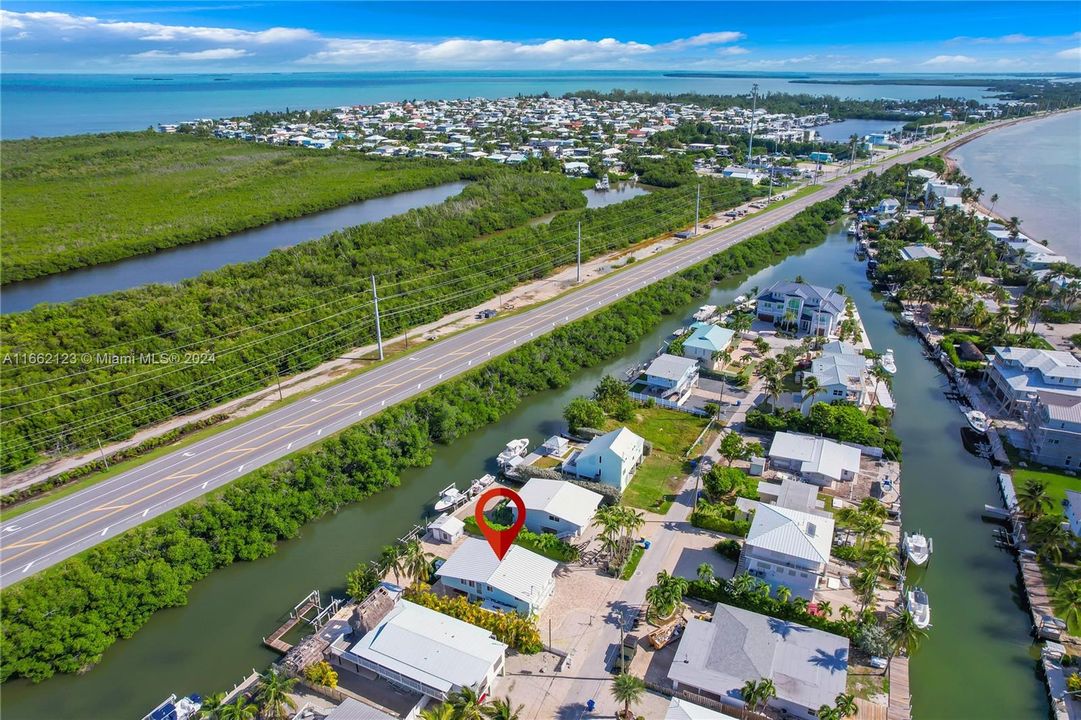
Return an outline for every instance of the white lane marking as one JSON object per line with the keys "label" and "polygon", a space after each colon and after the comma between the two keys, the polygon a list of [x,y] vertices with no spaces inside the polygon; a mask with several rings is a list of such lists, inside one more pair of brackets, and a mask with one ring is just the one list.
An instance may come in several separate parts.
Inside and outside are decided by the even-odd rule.
{"label": "white lane marking", "polygon": [[205,490],[206,489],[209,482],[210,481],[207,481],[202,484],[201,489]]}
{"label": "white lane marking", "polygon": [[143,517],[145,518],[149,512],[149,508],[148,508],[143,511],[142,516]]}
{"label": "white lane marking", "polygon": [[323,430],[321,427],[316,433],[317,437],[320,436]]}
{"label": "white lane marking", "polygon": [[28,572],[31,567],[33,566],[36,561],[31,561],[22,569],[22,573],[24,573]]}
{"label": "white lane marking", "polygon": [[183,455],[183,457],[193,457],[195,453],[191,452],[184,452]]}
{"label": "white lane marking", "polygon": [[21,528],[18,526],[10,526],[5,528],[4,527],[4,532],[15,532]]}
{"label": "white lane marking", "polygon": [[105,527],[101,533],[101,536],[104,537],[107,533],[109,529],[108,525],[106,528]]}
{"label": "white lane marking", "polygon": [[243,472],[244,464],[241,464],[238,469],[238,473],[242,473]]}
{"label": "white lane marking", "polygon": [[310,402],[313,403],[318,403],[322,401],[318,398],[313,398],[315,397],[311,398],[310,397]]}
{"label": "white lane marking", "polygon": [[293,444],[293,442],[289,442],[287,446],[287,450],[291,449]]}

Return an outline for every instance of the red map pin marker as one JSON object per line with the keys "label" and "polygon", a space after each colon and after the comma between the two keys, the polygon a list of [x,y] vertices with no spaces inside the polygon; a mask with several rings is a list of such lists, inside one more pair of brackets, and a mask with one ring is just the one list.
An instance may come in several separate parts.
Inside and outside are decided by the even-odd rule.
{"label": "red map pin marker", "polygon": [[[497,487],[488,490],[482,494],[476,504],[474,516],[478,526],[496,555],[501,561],[507,553],[524,524],[526,513],[524,502],[518,494],[509,488]],[[484,513],[486,503],[495,497],[504,497],[510,500],[517,509],[515,522],[510,528],[503,530],[492,528],[488,523]]]}

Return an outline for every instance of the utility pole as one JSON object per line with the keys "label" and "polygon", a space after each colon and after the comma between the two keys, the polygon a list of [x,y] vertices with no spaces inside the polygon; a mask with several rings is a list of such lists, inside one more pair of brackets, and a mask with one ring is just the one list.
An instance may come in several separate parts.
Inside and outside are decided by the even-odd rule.
{"label": "utility pole", "polygon": [[577,264],[576,283],[581,283],[581,224],[580,220],[577,224]]}
{"label": "utility pole", "polygon": [[100,437],[97,441],[99,447],[99,451],[102,460],[105,466],[105,469],[108,469],[109,466],[101,444]]}
{"label": "utility pole", "polygon": [[279,401],[283,401],[283,396],[280,384],[280,375],[275,368],[275,374],[277,390],[279,395]]}
{"label": "utility pole", "polygon": [[753,153],[753,145],[754,123],[758,90],[758,84],[756,83],[752,85],[752,112],[750,120],[747,162],[748,166],[751,161]]}
{"label": "utility pole", "polygon": [[699,219],[700,207],[701,191],[701,187],[700,182],[697,186],[696,194],[695,215],[695,223],[694,232],[697,237],[699,230]]}
{"label": "utility pole", "polygon": [[384,352],[381,334],[380,316],[379,307],[379,299],[377,294],[375,277],[373,273],[371,279],[375,318],[375,326],[377,339],[379,360],[382,361],[384,358]]}
{"label": "utility pole", "polygon": [[769,170],[769,192],[767,202],[769,202],[772,200],[772,196],[774,180],[774,168],[772,163]]}

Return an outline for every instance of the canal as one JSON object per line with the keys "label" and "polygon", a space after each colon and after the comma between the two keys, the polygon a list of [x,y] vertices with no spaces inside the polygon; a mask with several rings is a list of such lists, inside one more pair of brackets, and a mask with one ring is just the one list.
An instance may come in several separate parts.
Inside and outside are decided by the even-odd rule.
{"label": "canal", "polygon": [[227,265],[258,260],[274,250],[313,240],[349,227],[378,221],[418,208],[435,205],[461,192],[468,183],[458,181],[362,201],[293,219],[284,220],[217,238],[170,248],[117,261],[9,284],[3,287],[2,314],[21,312],[43,302],[59,303],[93,295],[124,290],[152,283],[175,283]]}
{"label": "canal", "polygon": [[[342,595],[345,574],[422,519],[438,490],[453,481],[460,485],[492,469],[492,460],[510,438],[529,437],[534,445],[561,428],[561,409],[573,396],[589,393],[603,374],[621,372],[654,351],[677,325],[675,318],[607,365],[579,373],[568,387],[536,395],[503,420],[436,451],[433,466],[403,474],[401,487],[371,498],[305,528],[300,538],[282,544],[272,557],[219,570],[195,587],[186,606],[160,612],[131,639],[114,644],[101,664],[84,676],[60,676],[36,686],[14,681],[3,687],[3,716],[17,720],[138,717],[170,693],[211,692],[228,688],[254,668],[261,670],[275,658],[259,641],[296,602],[313,589]],[[934,538],[935,555],[920,582],[929,593],[936,625],[912,665],[915,716],[921,720],[976,718],[1043,718],[1048,710],[1030,653],[1029,622],[1018,601],[1013,559],[994,547],[990,528],[980,522],[979,512],[985,502],[995,502],[994,473],[986,462],[966,454],[958,440],[963,416],[943,395],[946,380],[922,354],[917,338],[900,333],[871,294],[861,266],[851,258],[851,246],[840,225],[827,242],[744,280],[714,289],[709,302],[721,304],[753,288],[801,275],[807,281],[831,287],[842,283],[858,305],[875,347],[895,349],[898,371],[894,392],[899,402],[895,427],[904,444],[903,483],[905,527],[921,529]],[[687,307],[683,321],[697,308]]]}

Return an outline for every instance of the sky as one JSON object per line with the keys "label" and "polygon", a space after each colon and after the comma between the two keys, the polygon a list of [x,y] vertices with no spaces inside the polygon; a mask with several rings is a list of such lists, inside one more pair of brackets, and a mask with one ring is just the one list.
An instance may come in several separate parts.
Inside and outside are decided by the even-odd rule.
{"label": "sky", "polygon": [[707,3],[655,2],[399,2],[395,3],[175,1],[139,2],[36,2],[4,1],[0,10],[0,71],[9,72],[129,73],[143,71],[200,72],[419,70],[682,70],[693,71],[995,73],[1058,71],[1081,72],[1081,2],[986,1],[982,2],[772,2]]}

